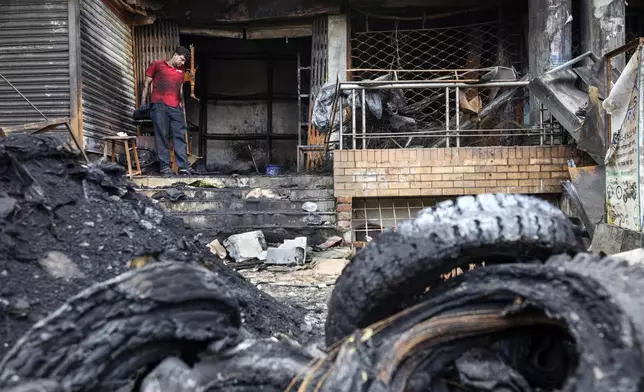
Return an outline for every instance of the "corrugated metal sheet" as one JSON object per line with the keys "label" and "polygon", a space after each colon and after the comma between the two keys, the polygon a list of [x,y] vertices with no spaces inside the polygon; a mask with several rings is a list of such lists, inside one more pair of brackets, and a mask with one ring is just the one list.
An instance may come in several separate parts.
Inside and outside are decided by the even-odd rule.
{"label": "corrugated metal sheet", "polygon": [[132,30],[116,13],[101,0],[81,0],[80,18],[81,42],[82,93],[83,113],[83,130],[87,151],[102,152],[102,137],[116,134],[121,131],[136,134],[136,128],[132,120],[132,113],[135,108],[134,75],[134,64]]}
{"label": "corrugated metal sheet", "polygon": [[180,42],[179,33],[179,27],[177,23],[173,21],[165,21],[161,22],[156,22],[151,25],[137,26],[134,28],[136,55],[136,70],[139,99],[145,78],[145,72],[150,63],[153,61],[170,57],[175,49],[179,46]]}
{"label": "corrugated metal sheet", "polygon": [[[51,118],[60,117],[68,117],[70,113],[69,57],[68,0],[0,0],[0,73],[16,87],[46,115]],[[45,120],[8,85],[0,78],[0,126],[16,125]]]}

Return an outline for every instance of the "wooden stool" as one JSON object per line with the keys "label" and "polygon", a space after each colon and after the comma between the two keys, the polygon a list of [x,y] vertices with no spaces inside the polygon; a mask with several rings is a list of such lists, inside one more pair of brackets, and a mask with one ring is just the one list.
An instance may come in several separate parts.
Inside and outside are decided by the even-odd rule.
{"label": "wooden stool", "polygon": [[[141,171],[139,159],[136,147],[136,136],[109,136],[103,138],[104,144],[103,158],[107,159],[108,142],[111,142],[111,161],[115,163],[115,143],[123,143],[126,158],[128,173],[128,177],[132,178],[135,175],[141,175]],[[133,172],[130,154],[130,143],[136,167],[136,170]]]}

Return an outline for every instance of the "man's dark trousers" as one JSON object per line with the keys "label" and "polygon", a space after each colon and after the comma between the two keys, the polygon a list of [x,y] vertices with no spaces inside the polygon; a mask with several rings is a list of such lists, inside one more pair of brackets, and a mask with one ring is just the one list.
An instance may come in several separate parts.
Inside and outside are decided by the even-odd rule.
{"label": "man's dark trousers", "polygon": [[160,103],[153,103],[150,112],[150,117],[153,122],[157,152],[161,165],[161,170],[170,167],[169,138],[172,137],[176,161],[179,169],[187,169],[189,165],[187,158],[187,153],[185,137],[186,128],[182,109],[178,107],[173,107]]}

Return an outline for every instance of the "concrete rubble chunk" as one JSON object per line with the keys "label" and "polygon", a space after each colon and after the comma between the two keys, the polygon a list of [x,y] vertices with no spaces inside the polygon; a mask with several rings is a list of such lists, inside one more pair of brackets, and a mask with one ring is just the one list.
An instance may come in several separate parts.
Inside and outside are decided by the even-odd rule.
{"label": "concrete rubble chunk", "polygon": [[301,265],[305,263],[307,254],[307,237],[299,237],[292,240],[287,240],[277,248],[268,248],[265,264],[269,265]]}
{"label": "concrete rubble chunk", "polygon": [[228,252],[229,256],[236,262],[244,262],[256,259],[261,259],[263,253],[267,248],[267,244],[264,235],[262,231],[254,231],[231,236],[223,242],[223,244]]}
{"label": "concrete rubble chunk", "polygon": [[331,248],[339,244],[343,241],[343,238],[339,236],[333,236],[326,241],[322,244],[317,246],[318,249],[323,250],[323,251]]}
{"label": "concrete rubble chunk", "polygon": [[297,247],[291,248],[269,248],[267,252],[267,256],[265,264],[270,265],[299,265],[304,263],[305,259],[305,250],[301,248]]}
{"label": "concrete rubble chunk", "polygon": [[63,253],[56,251],[51,251],[42,259],[38,261],[40,265],[48,274],[57,279],[60,278],[66,279],[81,278],[85,278],[85,275],[69,257]]}
{"label": "concrete rubble chunk", "polygon": [[218,239],[216,239],[207,245],[212,253],[216,255],[221,259],[226,259],[227,255],[227,251],[225,247],[220,243]]}

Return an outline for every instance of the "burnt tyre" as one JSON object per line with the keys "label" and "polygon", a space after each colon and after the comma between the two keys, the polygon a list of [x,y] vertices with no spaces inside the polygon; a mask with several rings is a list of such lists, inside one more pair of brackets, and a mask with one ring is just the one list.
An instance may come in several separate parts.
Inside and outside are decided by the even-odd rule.
{"label": "burnt tyre", "polygon": [[459,197],[456,201],[446,201],[422,212],[414,219],[403,223],[394,231],[387,231],[371,242],[351,260],[338,279],[329,303],[329,311],[325,327],[326,343],[330,346],[358,328],[362,328],[387,317],[418,301],[427,288],[437,283],[442,275],[458,267],[480,262],[492,263],[509,263],[542,262],[555,254],[574,254],[585,250],[578,230],[561,210],[543,200],[528,196],[504,194]]}
{"label": "burnt tyre", "polygon": [[556,255],[543,264],[500,264],[474,270],[448,281],[417,305],[354,333],[331,349],[328,357],[315,362],[307,373],[296,379],[297,392],[401,391],[412,392],[428,391],[533,392],[637,392],[644,388],[644,271],[643,266],[629,266],[625,261],[582,253],[575,256]]}
{"label": "burnt tyre", "polygon": [[54,380],[66,391],[116,390],[130,386],[165,358],[174,356],[194,358],[213,343],[223,348],[236,343],[241,322],[239,307],[236,296],[229,291],[230,283],[226,278],[199,266],[175,262],[158,262],[118,276],[108,281],[92,286],[73,297],[51,315],[35,324],[18,342],[0,362],[0,388],[15,386],[23,380],[45,379]]}

